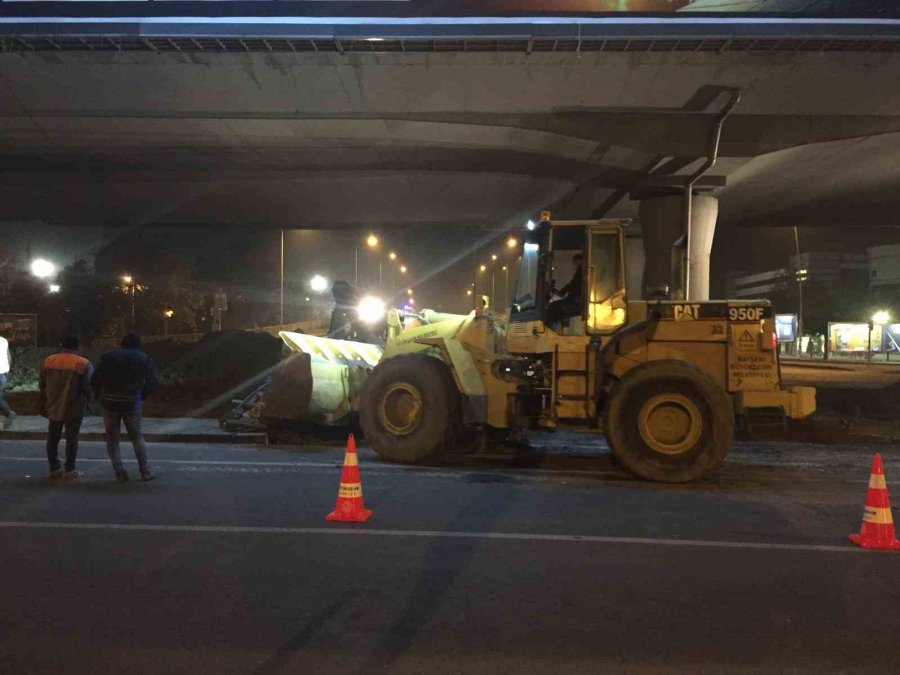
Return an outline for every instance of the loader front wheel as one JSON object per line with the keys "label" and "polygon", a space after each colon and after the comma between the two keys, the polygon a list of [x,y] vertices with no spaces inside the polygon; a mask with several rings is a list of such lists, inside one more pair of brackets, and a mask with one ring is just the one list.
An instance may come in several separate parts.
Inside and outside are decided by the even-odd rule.
{"label": "loader front wheel", "polygon": [[360,425],[369,443],[380,456],[389,461],[404,463],[416,463],[436,455],[451,445],[461,422],[458,391],[445,365],[436,358],[420,354],[396,356],[380,363],[372,372],[367,379],[360,398]]}
{"label": "loader front wheel", "polygon": [[734,416],[732,402],[726,390],[699,368],[684,362],[666,360],[647,363],[628,372],[612,389],[605,414],[605,428],[609,444],[619,462],[633,473],[645,479],[662,482],[686,482],[698,479],[721,463],[732,443],[734,428]]}

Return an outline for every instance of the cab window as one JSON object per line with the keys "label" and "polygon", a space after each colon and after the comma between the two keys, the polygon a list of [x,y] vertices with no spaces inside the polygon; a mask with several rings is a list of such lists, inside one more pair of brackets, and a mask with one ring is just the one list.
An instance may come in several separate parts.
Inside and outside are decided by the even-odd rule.
{"label": "cab window", "polygon": [[589,235],[589,248],[590,262],[588,274],[587,325],[589,331],[603,333],[612,331],[625,323],[625,295],[622,265],[621,237],[617,231],[592,231]]}

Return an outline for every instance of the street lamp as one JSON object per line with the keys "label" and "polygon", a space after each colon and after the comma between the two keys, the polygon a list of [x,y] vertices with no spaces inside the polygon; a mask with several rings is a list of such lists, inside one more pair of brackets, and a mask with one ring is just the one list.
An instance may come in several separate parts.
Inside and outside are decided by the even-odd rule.
{"label": "street lamp", "polygon": [[496,261],[498,258],[497,254],[492,254],[491,257],[492,261]]}
{"label": "street lamp", "polygon": [[55,275],[57,270],[56,265],[48,260],[39,258],[32,261],[30,267],[33,275],[41,279],[46,279]]}
{"label": "street lamp", "polygon": [[377,247],[379,243],[379,238],[373,234],[369,234],[366,240],[367,245],[371,248]]}
{"label": "street lamp", "polygon": [[126,293],[130,293],[131,299],[130,315],[131,317],[131,330],[135,330],[135,301],[136,283],[133,276],[127,274],[121,276],[121,280],[126,286]]}
{"label": "street lamp", "polygon": [[397,256],[398,255],[394,252],[392,250],[389,254],[389,259],[393,261],[394,260],[396,260]]}
{"label": "street lamp", "polygon": [[48,292],[53,294],[54,293],[58,293],[61,289],[60,285],[52,283],[48,285]]}
{"label": "street lamp", "polygon": [[408,268],[404,265],[401,265],[399,269],[400,272],[405,274],[406,273]]}
{"label": "street lamp", "polygon": [[516,248],[518,244],[518,240],[514,237],[513,238],[512,236],[507,239],[506,243],[507,247],[511,249]]}
{"label": "street lamp", "polygon": [[407,294],[410,296],[412,296],[413,292],[413,289],[409,288],[407,290]]}
{"label": "street lamp", "polygon": [[509,265],[503,265],[501,270],[505,272],[504,293],[504,311],[506,310],[509,302],[510,302],[509,291]]}
{"label": "street lamp", "polygon": [[319,293],[323,292],[327,289],[328,283],[327,279],[323,276],[317,274],[312,277],[310,281],[310,287],[314,292]]}
{"label": "street lamp", "polygon": [[164,337],[168,337],[169,329],[169,322],[175,313],[174,309],[170,305],[166,305],[163,311],[164,321]]}
{"label": "street lamp", "polygon": [[485,266],[487,265],[481,264],[479,268],[480,271],[482,272],[486,271],[487,267]]}

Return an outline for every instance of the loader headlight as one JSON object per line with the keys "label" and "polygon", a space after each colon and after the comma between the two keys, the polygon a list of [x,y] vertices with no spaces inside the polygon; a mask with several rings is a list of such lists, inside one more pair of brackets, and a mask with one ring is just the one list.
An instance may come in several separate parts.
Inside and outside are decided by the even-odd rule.
{"label": "loader headlight", "polygon": [[382,320],[386,313],[385,301],[373,296],[367,296],[362,299],[357,308],[358,318],[365,323],[376,323]]}

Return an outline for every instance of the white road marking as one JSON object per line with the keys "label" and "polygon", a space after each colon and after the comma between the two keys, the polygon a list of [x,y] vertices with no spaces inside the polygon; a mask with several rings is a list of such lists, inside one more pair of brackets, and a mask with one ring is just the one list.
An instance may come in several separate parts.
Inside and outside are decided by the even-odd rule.
{"label": "white road marking", "polygon": [[[528,468],[484,465],[439,467],[423,465],[415,466],[363,460],[360,464],[365,472],[376,473],[383,471],[406,471],[422,477],[458,477],[464,473],[494,473],[501,471],[507,475],[524,478],[543,475],[565,477],[569,476],[621,480],[625,482],[643,482],[631,477],[623,470],[607,468],[593,470]],[[331,461],[310,461],[302,458],[292,462],[262,462],[227,460],[206,460],[152,459],[152,464],[161,464],[209,466],[211,471],[227,473],[227,467],[271,467],[292,470],[307,468],[342,468],[342,457],[337,457]],[[855,484],[867,483],[868,479],[843,479],[830,476],[729,476],[728,479],[739,478],[764,483],[811,483],[836,481]],[[45,457],[0,456],[0,461],[7,460],[19,462],[47,462]],[[797,464],[786,462],[774,464],[749,464],[753,467],[809,467],[808,463]],[[79,458],[77,462],[108,464],[109,459],[91,458]],[[122,459],[125,464],[136,464],[135,459]],[[256,473],[272,473],[261,471]]]}
{"label": "white road marking", "polygon": [[158,532],[165,533],[242,534],[322,535],[345,536],[480,540],[522,541],[660,546],[812,552],[861,553],[867,550],[848,544],[844,546],[813,544],[788,544],[761,542],[647,538],[586,535],[549,534],[413,530],[264,527],[140,524],[0,521],[0,528],[19,529]]}

